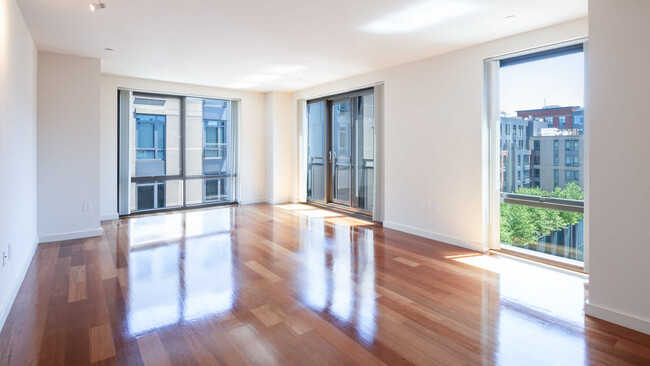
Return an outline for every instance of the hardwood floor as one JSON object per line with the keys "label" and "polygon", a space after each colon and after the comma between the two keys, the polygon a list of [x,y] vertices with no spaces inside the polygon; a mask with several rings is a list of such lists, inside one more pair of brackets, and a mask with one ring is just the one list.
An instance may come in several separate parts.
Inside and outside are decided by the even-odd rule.
{"label": "hardwood floor", "polygon": [[482,255],[308,206],[263,204],[139,217],[103,223],[103,237],[40,244],[0,337],[0,365],[71,364],[170,365],[174,364],[231,365],[332,365],[421,364],[515,365],[650,364],[650,336],[582,315],[585,279],[498,256]]}

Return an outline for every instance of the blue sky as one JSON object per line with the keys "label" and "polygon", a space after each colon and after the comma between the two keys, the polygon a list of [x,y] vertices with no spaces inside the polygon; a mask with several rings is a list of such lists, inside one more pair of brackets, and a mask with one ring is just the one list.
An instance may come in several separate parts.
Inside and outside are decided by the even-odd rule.
{"label": "blue sky", "polygon": [[500,69],[500,110],[506,112],[510,115],[515,115],[515,110],[533,109],[542,108],[546,97],[546,105],[576,106],[584,106],[584,52],[567,55],[504,67]]}

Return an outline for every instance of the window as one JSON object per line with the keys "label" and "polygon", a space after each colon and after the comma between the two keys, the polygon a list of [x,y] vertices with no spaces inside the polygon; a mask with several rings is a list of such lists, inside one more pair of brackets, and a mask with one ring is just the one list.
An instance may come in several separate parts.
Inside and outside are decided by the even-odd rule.
{"label": "window", "polygon": [[227,158],[228,137],[228,131],[227,131],[229,103],[228,101],[206,99],[202,101],[203,105],[204,133],[203,155],[204,161],[204,174],[219,173],[224,166],[215,160],[221,160]]}
{"label": "window", "polygon": [[565,184],[574,183],[579,183],[579,170],[566,170],[565,173]]}
{"label": "window", "polygon": [[136,176],[157,176],[165,174],[166,146],[166,116],[162,115],[142,114],[136,114],[135,119],[136,127],[135,131],[136,137],[136,153],[135,158]]}
{"label": "window", "polygon": [[[487,79],[489,84],[487,99],[490,125],[490,141],[497,141],[498,125],[506,122],[518,127],[519,136],[512,144],[520,148],[519,139],[527,142],[532,160],[531,183],[523,181],[524,185],[495,184],[497,164],[490,164],[490,187],[500,186],[501,192],[490,195],[490,231],[500,233],[489,239],[490,247],[508,250],[514,254],[528,253],[535,255],[542,253],[576,261],[575,266],[579,266],[583,259],[584,237],[583,206],[584,194],[580,177],[584,168],[580,163],[584,143],[582,114],[584,102],[584,53],[582,44],[574,41],[563,45],[544,48],[486,60]],[[513,165],[501,166],[500,178],[520,178],[520,171]],[[547,200],[542,203],[537,196],[550,196],[554,200]],[[500,153],[493,150],[490,155],[492,160]],[[560,135],[548,129],[553,128],[562,130]],[[552,106],[546,105],[545,100],[552,100]],[[522,179],[528,173],[524,169],[521,173]]]}
{"label": "window", "polygon": [[546,123],[549,128],[552,127],[553,127],[553,117],[545,117],[544,119]]}
{"label": "window", "polygon": [[576,167],[580,166],[579,159],[579,155],[577,154],[568,154],[566,155],[565,156],[565,166],[570,167]]}
{"label": "window", "polygon": [[227,199],[226,187],[226,183],[225,179],[222,178],[218,179],[205,179],[205,201],[222,201]]}
{"label": "window", "polygon": [[137,138],[136,159],[156,159],[165,160],[165,116],[138,114],[136,116],[136,132]]}
{"label": "window", "polygon": [[522,160],[521,159],[521,155],[518,155],[517,158],[517,164],[519,168],[521,165]]}
{"label": "window", "polygon": [[120,155],[119,160],[119,213],[123,215],[139,211],[179,208],[226,202],[236,202],[234,183],[236,179],[234,145],[236,108],[237,102],[229,100],[153,94],[119,90]]}
{"label": "window", "polygon": [[227,157],[227,148],[228,144],[226,138],[227,134],[226,127],[227,122],[220,120],[210,120],[206,119],[204,122],[203,166],[203,174],[216,174],[223,171],[225,167],[225,160]]}
{"label": "window", "polygon": [[565,143],[565,150],[568,151],[579,151],[579,140],[566,140]]}
{"label": "window", "polygon": [[574,129],[583,130],[584,128],[584,120],[583,122],[584,116],[584,110],[580,110],[575,112],[574,113],[572,117],[572,126]]}
{"label": "window", "polygon": [[155,182],[157,183],[138,184],[136,185],[137,205],[137,211],[156,209],[165,207],[165,182]]}

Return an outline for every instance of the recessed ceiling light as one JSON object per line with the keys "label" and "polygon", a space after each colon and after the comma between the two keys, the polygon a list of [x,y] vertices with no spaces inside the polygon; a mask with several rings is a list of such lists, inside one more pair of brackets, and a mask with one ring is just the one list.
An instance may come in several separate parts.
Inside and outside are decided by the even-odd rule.
{"label": "recessed ceiling light", "polygon": [[98,3],[91,3],[89,6],[91,11],[95,12],[95,11],[103,9],[107,6],[100,0]]}
{"label": "recessed ceiling light", "polygon": [[506,19],[512,19],[516,17],[516,15],[509,15],[504,18]]}
{"label": "recessed ceiling light", "polygon": [[104,48],[105,51],[115,51],[111,48]]}

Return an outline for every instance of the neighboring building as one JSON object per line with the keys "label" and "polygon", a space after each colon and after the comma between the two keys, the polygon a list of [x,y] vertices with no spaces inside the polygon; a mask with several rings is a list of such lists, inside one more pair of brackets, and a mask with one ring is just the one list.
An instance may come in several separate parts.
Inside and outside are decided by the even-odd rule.
{"label": "neighboring building", "polygon": [[529,126],[531,121],[516,117],[506,117],[502,116],[500,119],[500,136],[501,158],[501,192],[513,192],[522,187],[530,187],[530,160],[531,152],[528,146],[528,137]]}
{"label": "neighboring building", "polygon": [[557,187],[564,188],[567,183],[571,182],[575,182],[584,188],[584,136],[577,134],[577,130],[566,130],[562,131],[554,128],[541,129],[541,136],[529,136],[529,144],[532,148],[532,187],[538,186],[543,190],[552,191]]}
{"label": "neighboring building", "polygon": [[540,109],[524,110],[517,111],[517,116],[523,118],[527,118],[530,120],[543,120],[548,128],[554,128],[562,130],[570,130],[574,129],[579,131],[578,134],[582,134],[584,129],[584,108],[577,106],[573,106],[563,107],[555,105],[553,106],[546,106]]}

